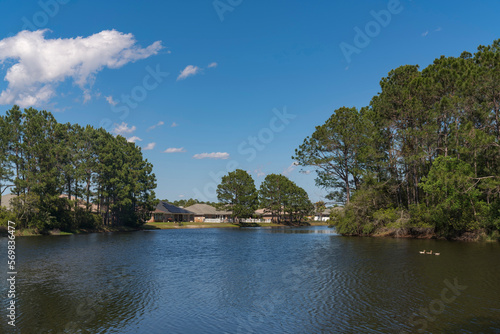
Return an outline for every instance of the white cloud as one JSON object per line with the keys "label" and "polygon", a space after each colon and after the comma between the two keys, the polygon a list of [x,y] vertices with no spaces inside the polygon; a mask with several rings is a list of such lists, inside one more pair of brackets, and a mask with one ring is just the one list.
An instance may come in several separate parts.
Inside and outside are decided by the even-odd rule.
{"label": "white cloud", "polygon": [[426,37],[429,33],[429,31],[424,31],[426,32],[422,33],[422,37]]}
{"label": "white cloud", "polygon": [[142,149],[145,150],[150,150],[155,149],[153,148],[157,145],[156,144],[155,142],[152,142],[148,144]]}
{"label": "white cloud", "polygon": [[206,153],[196,154],[192,157],[195,159],[228,159],[229,157],[229,153],[225,152],[214,152],[212,153]]}
{"label": "white cloud", "polygon": [[142,139],[136,136],[133,136],[127,139],[128,142],[132,142],[134,143],[138,141],[142,141]]}
{"label": "white cloud", "polygon": [[182,194],[177,197],[181,198],[184,198],[186,196]]}
{"label": "white cloud", "polygon": [[164,151],[164,153],[181,153],[186,152],[183,147],[179,148],[169,148]]}
{"label": "white cloud", "polygon": [[181,80],[185,79],[190,76],[192,76],[198,74],[201,70],[199,67],[191,65],[188,65],[180,74],[177,79],[177,80]]}
{"label": "white cloud", "polygon": [[0,104],[18,104],[23,107],[30,106],[35,106],[48,101],[56,95],[57,85],[69,78],[82,89],[85,102],[91,98],[90,90],[98,72],[106,67],[114,69],[121,67],[128,63],[149,57],[158,53],[162,47],[161,42],[157,41],[145,48],[138,47],[133,34],[126,34],[113,30],[105,30],[93,35],[86,37],[46,39],[45,35],[49,30],[32,31],[21,31],[17,35],[0,40],[0,64],[9,66],[4,79],[8,82],[7,88],[0,93]]}
{"label": "white cloud", "polygon": [[174,121],[171,125],[171,127],[175,127],[180,126],[175,122]]}
{"label": "white cloud", "polygon": [[310,173],[313,171],[309,170],[303,170],[299,172],[306,175],[312,174]]}
{"label": "white cloud", "polygon": [[163,121],[159,121],[158,123],[148,128],[147,131],[149,131],[155,129],[155,128],[160,126],[165,124],[164,123]]}
{"label": "white cloud", "polygon": [[262,170],[261,168],[254,170],[254,174],[255,173],[257,177],[262,177],[266,175]]}
{"label": "white cloud", "polygon": [[113,106],[115,106],[119,103],[116,101],[115,102],[112,96],[106,96],[105,98],[108,103]]}
{"label": "white cloud", "polygon": [[115,122],[113,130],[111,132],[117,135],[121,135],[130,134],[136,130],[136,127],[134,126],[128,127],[128,124],[124,122],[120,123],[122,124],[116,124]]}
{"label": "white cloud", "polygon": [[282,174],[286,176],[290,175],[295,169],[296,168],[298,164],[297,162],[294,162],[284,170]]}
{"label": "white cloud", "polygon": [[209,68],[214,68],[218,66],[219,65],[215,62],[213,62],[209,64],[208,67]]}
{"label": "white cloud", "polygon": [[437,27],[439,28],[435,29],[435,32],[438,32],[442,30],[442,27]]}

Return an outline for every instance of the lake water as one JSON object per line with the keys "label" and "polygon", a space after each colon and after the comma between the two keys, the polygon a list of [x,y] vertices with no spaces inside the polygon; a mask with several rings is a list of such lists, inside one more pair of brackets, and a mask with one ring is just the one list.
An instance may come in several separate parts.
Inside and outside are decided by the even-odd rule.
{"label": "lake water", "polygon": [[[70,236],[17,238],[17,322],[16,331],[7,326],[5,301],[0,331],[6,333],[275,333],[419,333],[500,333],[500,245],[496,243],[465,243],[430,240],[401,240],[395,239],[342,237],[325,227],[301,228],[189,229],[96,234]],[[441,252],[440,256],[418,254],[423,249]],[[1,294],[7,296],[6,280],[2,279]],[[6,255],[7,239],[1,238],[1,249]],[[6,278],[6,261],[2,260],[0,270]]]}

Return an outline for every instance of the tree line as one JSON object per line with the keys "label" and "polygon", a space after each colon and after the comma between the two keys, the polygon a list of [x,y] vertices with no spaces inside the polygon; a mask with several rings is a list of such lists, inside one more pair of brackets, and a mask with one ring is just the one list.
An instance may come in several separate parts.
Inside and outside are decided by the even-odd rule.
{"label": "tree line", "polygon": [[458,237],[467,233],[497,233],[500,228],[500,39],[487,46],[479,46],[476,53],[463,52],[459,57],[441,57],[422,70],[416,65],[405,65],[392,70],[380,82],[381,91],[373,97],[369,105],[360,109],[344,107],[337,109],[323,125],[318,126],[295,152],[294,158],[300,165],[315,168],[317,172],[316,185],[331,190],[327,198],[345,203],[345,210],[333,218],[339,232],[346,234],[369,235],[386,228],[399,228],[420,227],[432,229],[436,234],[447,237]]}
{"label": "tree line", "polygon": [[209,205],[214,206],[214,207],[218,205],[218,203],[207,201],[201,201],[197,199],[190,198],[188,199],[182,199],[171,201],[167,200],[169,199],[164,199],[160,201],[167,202],[176,206],[185,208],[196,204],[205,204]]}
{"label": "tree line", "polygon": [[256,209],[260,206],[266,212],[271,213],[273,222],[289,224],[298,223],[302,222],[306,216],[313,212],[314,207],[309,198],[307,192],[285,176],[276,174],[268,174],[261,184],[259,191],[256,189],[254,180],[245,170],[237,169],[222,177],[221,183],[217,186],[217,196],[220,203],[219,207],[232,212],[233,220],[238,221],[242,218],[248,218],[253,217]]}
{"label": "tree line", "polygon": [[114,136],[101,128],[97,129],[88,125],[84,127],[77,124],[59,124],[50,112],[37,110],[32,108],[22,110],[15,106],[0,117],[0,190],[3,195],[9,189],[15,196],[12,202],[12,211],[8,212],[3,209],[1,213],[4,217],[18,222],[21,228],[34,228],[40,231],[55,229],[70,231],[82,228],[93,229],[103,226],[138,226],[150,218],[150,212],[154,209],[155,199],[156,178],[152,171],[153,167],[142,155],[141,149],[121,136]]}

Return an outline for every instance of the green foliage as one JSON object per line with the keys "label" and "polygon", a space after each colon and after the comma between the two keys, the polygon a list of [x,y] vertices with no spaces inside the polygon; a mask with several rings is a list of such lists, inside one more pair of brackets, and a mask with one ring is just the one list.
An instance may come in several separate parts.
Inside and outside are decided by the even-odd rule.
{"label": "green foliage", "polygon": [[226,209],[232,211],[232,217],[237,221],[241,218],[247,218],[253,215],[258,206],[258,195],[253,178],[245,171],[237,168],[234,172],[229,172],[228,175],[223,176],[221,182],[217,188],[217,193],[218,199]]}
{"label": "green foliage", "polygon": [[310,201],[306,191],[287,178],[286,176],[278,174],[268,174],[261,184],[259,191],[259,201],[261,206],[267,212],[272,213],[272,220],[278,223],[293,223],[302,222],[307,214],[312,213],[314,207]]}
{"label": "green foliage", "polygon": [[434,162],[428,176],[422,179],[421,187],[431,198],[434,205],[429,208],[431,218],[438,231],[444,231],[447,235],[453,231],[460,233],[477,229],[480,227],[479,220],[481,218],[484,206],[480,199],[481,193],[479,189],[475,187],[474,174],[471,166],[465,162],[461,161],[456,158],[440,156]]}
{"label": "green foliage", "polygon": [[12,221],[13,222],[18,223],[18,221],[16,216],[13,211],[8,210],[4,207],[0,206],[0,226],[4,226],[7,227],[8,225],[8,221]]}
{"label": "green foliage", "polygon": [[295,155],[291,158],[297,161],[299,165],[317,167],[317,173],[316,184],[326,189],[337,188],[341,192],[331,192],[329,199],[344,199],[348,204],[353,189],[357,188],[367,154],[367,132],[370,127],[363,115],[355,108],[342,107],[336,110],[328,120],[322,126],[317,126],[315,132],[304,140],[303,144],[295,151]]}
{"label": "green foliage", "polygon": [[34,228],[40,231],[55,229],[69,231],[80,228],[95,228],[100,225],[116,225],[137,226],[143,224],[150,216],[155,204],[155,196],[153,190],[156,186],[156,179],[152,171],[152,165],[143,158],[141,149],[120,136],[115,137],[103,130],[92,127],[58,123],[51,113],[30,108],[22,111],[15,105],[5,116],[0,117],[0,188],[2,192],[12,185],[11,192],[17,196],[13,202],[13,210],[22,228]]}
{"label": "green foliage", "polygon": [[495,231],[499,229],[500,210],[500,39],[488,46],[479,46],[475,55],[465,52],[459,57],[441,57],[421,71],[417,65],[405,65],[392,70],[380,82],[381,91],[373,97],[369,106],[358,111],[354,108],[338,108],[296,151],[295,158],[301,165],[315,167],[318,173],[317,184],[330,190],[330,199],[341,200],[346,203],[344,212],[331,217],[340,233],[366,235],[387,227],[405,228],[414,227],[432,230],[446,237],[457,237],[467,232]]}
{"label": "green foliage", "polygon": [[215,207],[219,204],[218,203],[206,201],[201,201],[197,199],[190,198],[188,199],[183,199],[172,201],[170,201],[167,199],[162,200],[162,201],[167,202],[179,207],[187,207],[191,206],[195,204],[207,204]]}

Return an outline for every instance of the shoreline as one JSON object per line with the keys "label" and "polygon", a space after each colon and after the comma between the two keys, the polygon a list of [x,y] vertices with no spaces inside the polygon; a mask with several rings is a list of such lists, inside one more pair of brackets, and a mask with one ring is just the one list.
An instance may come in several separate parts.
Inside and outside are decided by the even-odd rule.
{"label": "shoreline", "polygon": [[[35,229],[28,229],[16,230],[15,237],[57,236],[66,236],[82,234],[101,233],[114,233],[157,230],[172,229],[194,229],[217,228],[230,228],[253,227],[288,227],[321,226],[328,226],[327,222],[314,222],[303,225],[287,225],[271,223],[249,223],[241,225],[228,223],[206,223],[184,222],[178,223],[166,222],[164,223],[147,223],[137,228],[122,226],[109,226],[94,230],[87,230],[83,229],[71,232],[60,231],[58,229],[45,232],[46,233],[37,233]],[[0,232],[0,237],[8,235],[5,229],[5,233]]]}
{"label": "shoreline", "polygon": [[188,229],[221,228],[230,228],[253,227],[292,227],[315,226],[328,226],[328,223],[324,222],[317,222],[307,223],[303,225],[287,225],[272,223],[244,223],[240,224],[224,223],[201,223],[189,222],[178,224],[180,223],[166,222],[158,222],[156,223],[147,223],[142,226],[144,230],[169,229]]}
{"label": "shoreline", "polygon": [[[497,233],[487,234],[485,230],[478,230],[471,232],[466,232],[460,235],[449,237],[441,236],[436,233],[433,228],[411,227],[405,228],[381,228],[368,235],[362,234],[341,234],[342,236],[361,237],[387,238],[406,239],[428,239],[452,241],[471,242],[500,242],[500,237]],[[335,226],[329,225],[331,227]]]}

